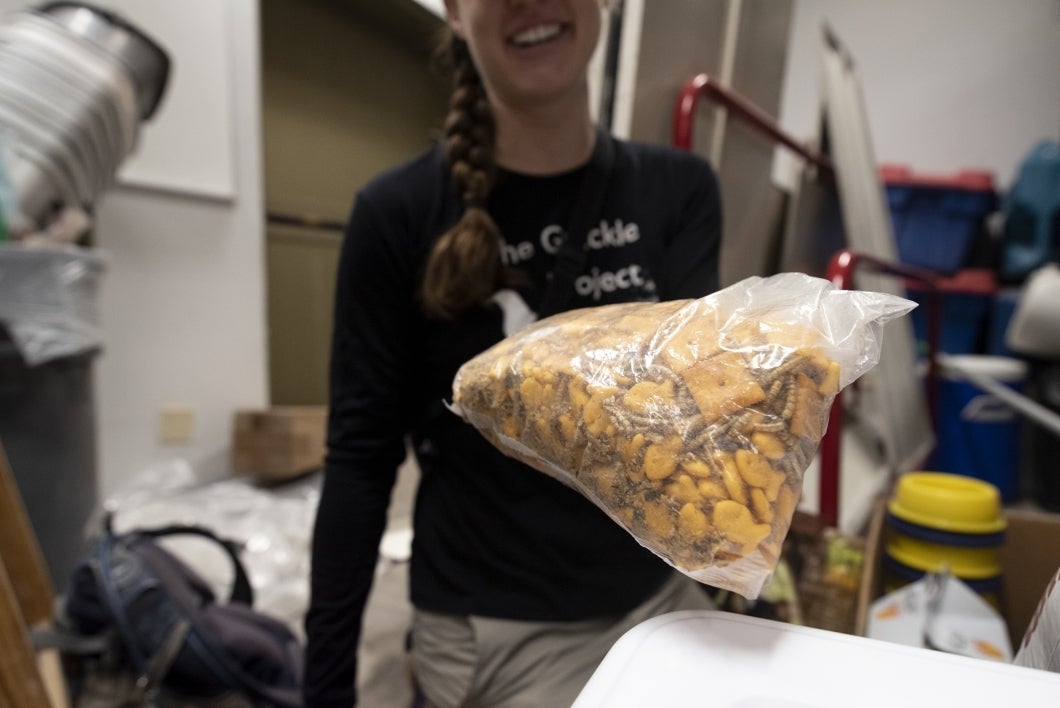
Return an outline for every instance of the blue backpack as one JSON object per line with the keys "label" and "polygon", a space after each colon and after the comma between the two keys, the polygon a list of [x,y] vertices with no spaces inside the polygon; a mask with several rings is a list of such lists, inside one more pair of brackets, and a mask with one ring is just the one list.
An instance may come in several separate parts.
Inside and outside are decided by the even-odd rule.
{"label": "blue backpack", "polygon": [[[105,531],[74,571],[51,642],[66,654],[115,658],[135,679],[137,705],[165,705],[167,695],[194,702],[236,696],[255,706],[300,708],[303,648],[288,626],[274,618],[253,609],[252,589],[234,543],[220,538],[207,529],[193,526],[173,526],[113,534],[108,520]],[[218,603],[210,586],[191,568],[156,542],[159,538],[177,535],[196,535],[217,543],[231,560],[236,574],[228,603]]]}
{"label": "blue backpack", "polygon": [[1001,257],[1001,274],[1007,281],[1022,281],[1033,271],[1051,262],[1060,262],[1060,144],[1052,140],[1043,140],[1037,144],[1022,162],[1015,182],[1006,198],[1004,230]]}

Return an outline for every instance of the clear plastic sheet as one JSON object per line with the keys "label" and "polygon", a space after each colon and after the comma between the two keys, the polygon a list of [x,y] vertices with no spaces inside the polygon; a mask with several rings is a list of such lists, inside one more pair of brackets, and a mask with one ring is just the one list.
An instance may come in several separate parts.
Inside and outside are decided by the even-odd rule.
{"label": "clear plastic sheet", "polygon": [[885,293],[839,290],[825,280],[794,272],[765,278],[753,277],[699,300],[611,305],[566,312],[532,324],[464,364],[453,381],[453,409],[502,451],[577,489],[664,561],[697,580],[755,599],[775,566],[801,492],[803,473],[817,452],[834,396],[878,362],[884,322],[913,310],[913,302]]}

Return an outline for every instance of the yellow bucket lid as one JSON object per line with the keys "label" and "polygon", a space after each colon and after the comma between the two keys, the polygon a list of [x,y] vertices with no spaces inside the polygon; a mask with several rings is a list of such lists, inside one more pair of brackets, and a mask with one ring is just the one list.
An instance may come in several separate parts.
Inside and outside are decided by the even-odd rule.
{"label": "yellow bucket lid", "polygon": [[977,534],[997,533],[1005,529],[1006,521],[1002,512],[999,489],[985,481],[961,475],[939,472],[907,472],[900,477],[894,494],[888,504],[890,513],[902,520],[925,527],[953,532]]}

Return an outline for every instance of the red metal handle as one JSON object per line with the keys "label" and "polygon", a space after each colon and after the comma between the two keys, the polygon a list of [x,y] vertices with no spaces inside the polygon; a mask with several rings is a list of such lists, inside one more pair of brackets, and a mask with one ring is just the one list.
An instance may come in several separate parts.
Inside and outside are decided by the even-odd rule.
{"label": "red metal handle", "polygon": [[[935,354],[938,349],[941,324],[939,280],[941,276],[932,271],[889,261],[845,249],[834,254],[827,268],[827,277],[837,288],[848,290],[852,288],[854,272],[860,267],[922,284],[927,292],[927,366],[926,393],[930,421],[934,422],[937,403],[938,369]],[[820,480],[819,515],[826,524],[833,527],[838,526],[838,517],[840,478],[839,472],[841,433],[843,421],[842,393],[836,395],[830,411],[828,425],[820,445]]]}
{"label": "red metal handle", "polygon": [[827,157],[813,152],[799,142],[782,131],[775,123],[772,117],[754,105],[719,84],[707,74],[699,74],[687,81],[679,93],[675,107],[673,125],[673,144],[677,147],[688,150],[692,144],[692,132],[696,108],[700,98],[705,97],[718,103],[735,115],[774,141],[783,145],[824,171],[831,173],[834,169]]}

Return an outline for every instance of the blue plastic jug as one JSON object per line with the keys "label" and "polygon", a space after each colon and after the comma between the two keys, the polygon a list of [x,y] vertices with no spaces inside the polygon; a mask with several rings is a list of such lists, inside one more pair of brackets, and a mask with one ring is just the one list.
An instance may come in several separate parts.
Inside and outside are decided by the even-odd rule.
{"label": "blue plastic jug", "polygon": [[1009,281],[1022,280],[1034,270],[1050,262],[1060,262],[1060,144],[1054,141],[1046,140],[1037,144],[1022,163],[1016,180],[1006,199],[1004,232],[1001,259],[1001,276]]}

